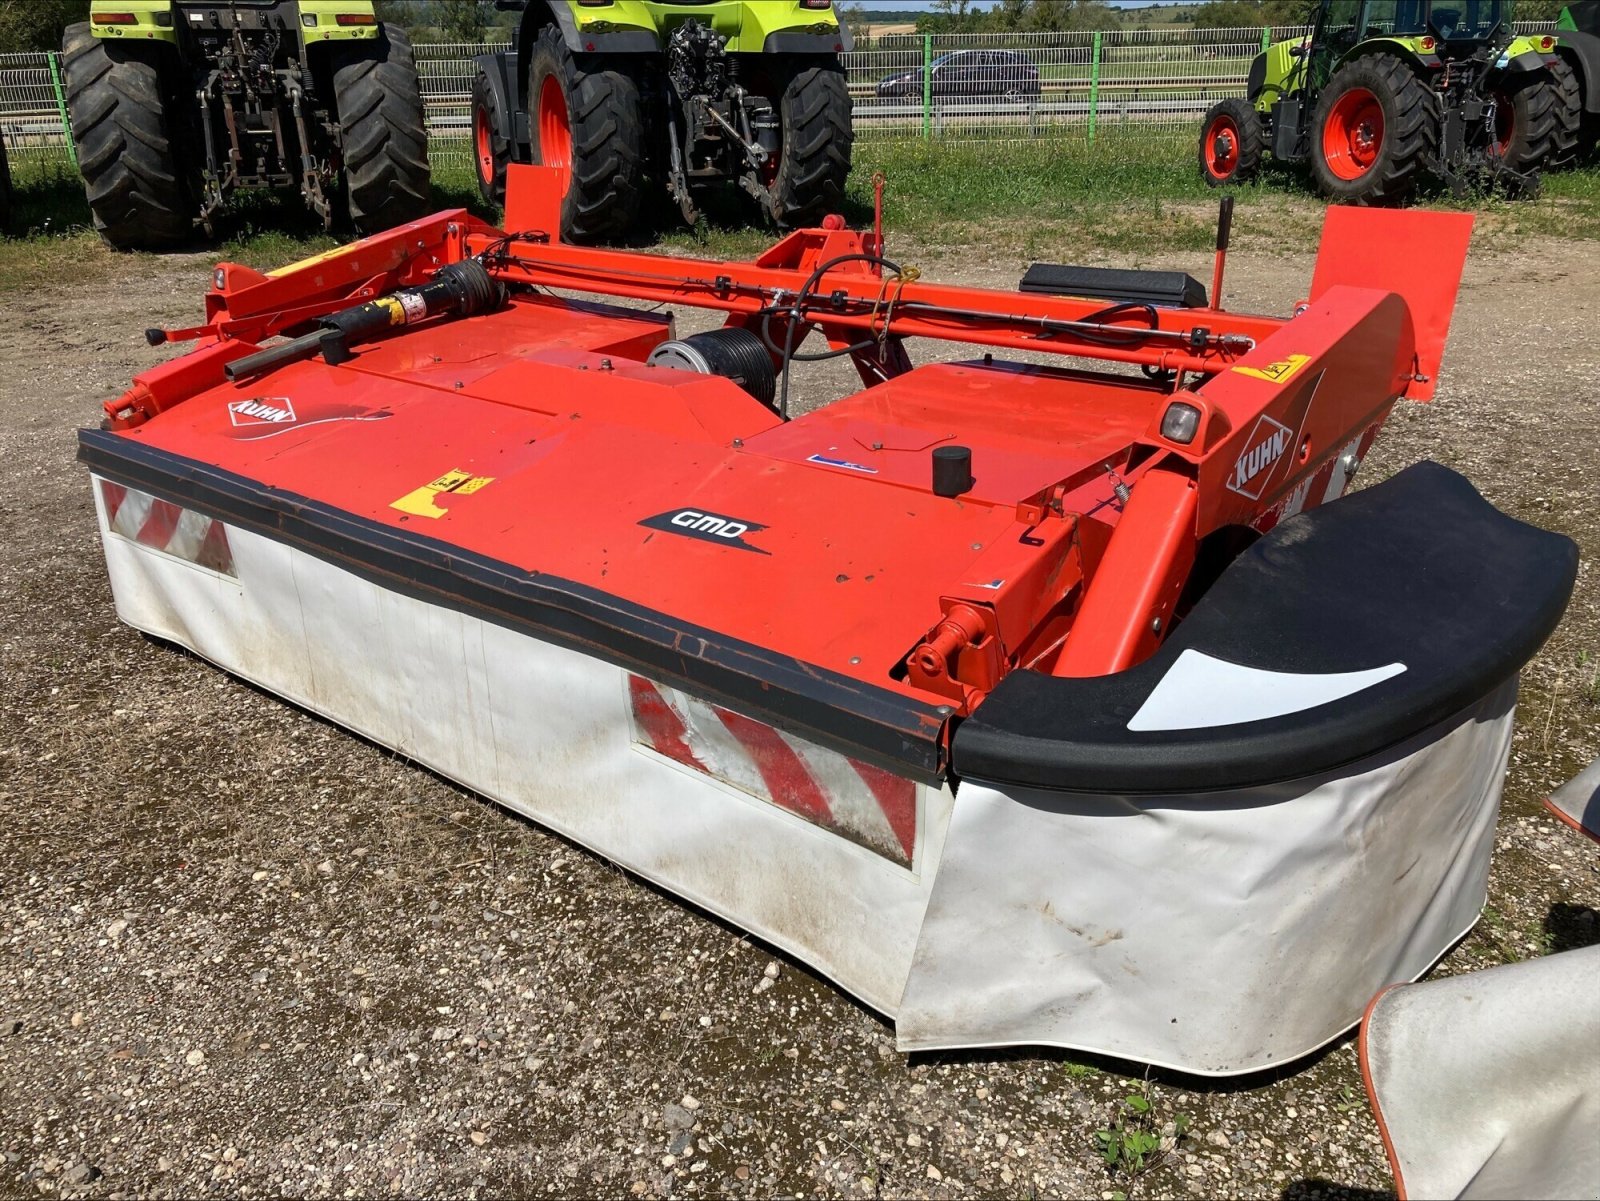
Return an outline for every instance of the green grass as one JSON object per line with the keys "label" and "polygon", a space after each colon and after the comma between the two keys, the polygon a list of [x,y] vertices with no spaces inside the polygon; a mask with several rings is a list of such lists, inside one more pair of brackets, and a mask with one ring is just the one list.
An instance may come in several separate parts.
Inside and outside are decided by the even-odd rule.
{"label": "green grass", "polygon": [[[997,257],[1093,257],[1097,252],[1129,257],[1205,251],[1211,244],[1217,195],[1202,184],[1194,165],[1193,139],[1187,135],[1110,130],[1091,146],[1082,138],[1003,144],[929,144],[916,139],[859,142],[844,215],[858,227],[871,222],[873,174],[886,175],[886,214],[891,254],[897,245],[920,261],[937,260],[941,251],[980,249]],[[65,278],[88,280],[112,274],[138,260],[111,252],[92,233],[80,183],[65,163],[23,162],[15,162],[14,236],[0,241],[0,294],[19,293]],[[1600,238],[1600,166],[1548,175],[1538,200],[1517,202],[1484,196],[1460,203],[1438,193],[1421,198],[1430,207],[1469,207],[1480,213],[1480,240],[1498,250],[1516,249],[1533,237]],[[217,243],[194,242],[193,252],[270,268],[336,244],[294,197],[256,194],[239,197],[219,225]],[[1323,210],[1302,169],[1271,169],[1256,183],[1237,190],[1236,237],[1285,249],[1311,249]],[[750,202],[730,189],[693,230],[682,225],[664,195],[655,201],[641,241],[665,250],[723,257],[748,257],[771,243],[774,233],[757,222]],[[433,184],[436,207],[467,207],[492,222],[498,215],[481,204],[469,166],[450,162],[443,144]]]}

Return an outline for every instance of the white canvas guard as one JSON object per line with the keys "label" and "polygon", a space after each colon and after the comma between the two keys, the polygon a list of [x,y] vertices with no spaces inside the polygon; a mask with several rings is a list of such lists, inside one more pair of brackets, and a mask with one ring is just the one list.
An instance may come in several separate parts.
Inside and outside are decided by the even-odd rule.
{"label": "white canvas guard", "polygon": [[1559,820],[1595,840],[1600,842],[1600,759],[1597,759],[1573,779],[1554,792],[1546,801],[1546,805]]}
{"label": "white canvas guard", "polygon": [[1118,1056],[1207,1075],[1243,1073],[1294,1060],[1354,1027],[1374,990],[1421,974],[1475,923],[1483,902],[1515,700],[1515,682],[1503,685],[1463,717],[1335,775],[1229,793],[1147,798],[1078,796],[998,788],[967,780],[961,787],[898,1019],[902,1049],[1044,1043]]}
{"label": "white canvas guard", "polygon": [[1600,1198],[1600,947],[1589,947],[1462,976],[1393,988],[1376,998],[1363,1025],[1360,1049],[1364,1074],[1402,1198]]}
{"label": "white canvas guard", "polygon": [[975,781],[945,787],[882,781],[862,764],[781,733],[764,747],[789,767],[761,771],[765,735],[724,721],[693,697],[662,692],[685,731],[642,729],[639,688],[623,668],[462,612],[395,591],[289,545],[228,525],[226,571],[112,529],[101,489],[95,490],[118,615],[522,813],[786,950],[897,1022],[903,1049],[1040,1043],[1080,1048],[1206,1074],[1246,1073],[1297,1058],[1353,1026],[1377,988],[1419,975],[1474,922],[1482,902],[1516,689],[1512,680],[1463,715],[1371,761],[1310,781],[1203,796],[1134,798],[1010,794]]}

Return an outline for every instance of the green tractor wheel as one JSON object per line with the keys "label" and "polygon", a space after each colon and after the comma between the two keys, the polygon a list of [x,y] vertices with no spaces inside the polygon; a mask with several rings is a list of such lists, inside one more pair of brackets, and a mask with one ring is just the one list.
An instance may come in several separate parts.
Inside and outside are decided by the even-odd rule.
{"label": "green tractor wheel", "polygon": [[12,197],[12,187],[3,133],[0,133],[0,235],[9,229],[11,219]]}
{"label": "green tractor wheel", "polygon": [[190,176],[180,155],[181,135],[168,110],[169,89],[161,68],[161,45],[116,42],[95,38],[88,23],[70,25],[64,33],[63,62],[67,106],[94,227],[108,245],[119,250],[171,248],[192,237],[195,205]]}
{"label": "green tractor wheel", "polygon": [[384,24],[377,39],[342,44],[336,57],[333,75],[335,102],[342,135],[345,191],[351,220],[359,233],[370,234],[425,216],[430,206],[430,174],[422,100],[410,40],[402,28]]}
{"label": "green tractor wheel", "polygon": [[1561,132],[1556,87],[1546,70],[1511,79],[1492,80],[1489,86],[1496,103],[1495,122],[1490,153],[1506,167],[1521,173],[1530,173],[1542,167],[1558,147]]}
{"label": "green tractor wheel", "polygon": [[826,214],[842,210],[845,185],[850,171],[853,145],[850,98],[843,68],[834,60],[819,65],[804,60],[780,66],[774,90],[779,98],[782,150],[776,161],[769,161],[770,175],[762,180],[770,190],[765,206],[769,217],[781,227],[792,228],[820,221]]}
{"label": "green tractor wheel", "polygon": [[487,203],[498,206],[504,203],[507,168],[513,157],[513,148],[502,132],[509,124],[501,110],[499,94],[491,85],[486,73],[480,66],[475,75],[472,93],[472,148],[475,171],[481,195]]}
{"label": "green tractor wheel", "polygon": [[535,44],[529,74],[529,112],[534,162],[568,172],[568,184],[562,208],[562,240],[578,243],[620,241],[634,235],[641,207],[645,142],[641,95],[637,81],[599,55],[585,55],[581,66],[554,25],[542,29]]}
{"label": "green tractor wheel", "polygon": [[1582,88],[1576,73],[1565,59],[1557,59],[1548,66],[1554,97],[1554,110],[1556,125],[1548,166],[1559,169],[1572,165],[1579,156],[1584,114]]}
{"label": "green tractor wheel", "polygon": [[1440,122],[1435,98],[1410,66],[1396,56],[1378,53],[1359,58],[1336,71],[1319,98],[1311,132],[1312,172],[1322,193],[1341,202],[1376,204],[1400,202],[1411,190],[1424,163],[1436,150]]}
{"label": "green tractor wheel", "polygon": [[1259,172],[1265,143],[1265,134],[1260,114],[1245,100],[1230,97],[1213,106],[1204,117],[1199,146],[1199,165],[1202,177],[1208,186],[1216,187],[1246,182]]}

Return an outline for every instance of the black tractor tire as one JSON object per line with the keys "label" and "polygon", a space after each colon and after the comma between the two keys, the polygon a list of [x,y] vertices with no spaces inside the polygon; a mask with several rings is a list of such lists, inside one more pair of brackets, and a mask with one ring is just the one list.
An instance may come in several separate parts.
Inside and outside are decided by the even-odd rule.
{"label": "black tractor tire", "polygon": [[1600,163],[1600,114],[1585,113],[1582,118],[1576,152],[1576,161],[1586,164]]}
{"label": "black tractor tire", "polygon": [[12,188],[7,154],[3,134],[0,132],[0,235],[9,229],[11,221],[12,201]]}
{"label": "black tractor tire", "polygon": [[425,122],[419,82],[409,36],[400,27],[384,24],[375,39],[339,43],[332,59],[334,100],[341,131],[344,192],[351,222],[360,234],[375,233],[424,216],[430,209],[430,173]]}
{"label": "black tractor tire", "polygon": [[[1436,155],[1441,122],[1437,98],[1408,63],[1391,54],[1377,53],[1356,59],[1336,71],[1318,99],[1310,132],[1311,172],[1320,191],[1331,200],[1358,204],[1395,204],[1409,196],[1427,162]],[[1330,147],[1339,140],[1336,131],[1353,102],[1359,109],[1363,90],[1381,110],[1381,125],[1368,162],[1352,156],[1341,158]]]}
{"label": "black tractor tire", "polygon": [[198,206],[178,147],[159,64],[162,47],[95,38],[86,22],[65,28],[62,60],[70,124],[94,226],[106,243],[117,250],[164,249],[190,239]]}
{"label": "black tractor tire", "polygon": [[1547,164],[1560,144],[1561,126],[1557,85],[1549,69],[1490,79],[1488,86],[1500,106],[1509,106],[1512,115],[1508,140],[1498,155],[1499,163],[1508,169],[1525,174],[1535,172]]}
{"label": "black tractor tire", "polygon": [[472,152],[475,174],[481,194],[487,203],[498,206],[504,203],[507,167],[512,160],[512,145],[502,132],[507,124],[497,92],[481,67],[475,75],[472,91]]}
{"label": "black tractor tire", "polygon": [[1200,174],[1207,186],[1218,187],[1247,182],[1259,172],[1265,148],[1265,129],[1259,113],[1247,100],[1230,98],[1219,102],[1208,111],[1203,119],[1198,150]]}
{"label": "black tractor tire", "polygon": [[[567,167],[570,176],[562,208],[562,241],[587,244],[626,240],[635,235],[640,214],[646,156],[645,129],[639,81],[626,70],[628,58],[586,54],[579,58],[569,50],[558,28],[546,26],[535,40],[529,68],[528,108],[533,160],[537,164]],[[544,144],[540,104],[547,83],[558,90],[565,103],[567,147]]]}
{"label": "black tractor tire", "polygon": [[1547,165],[1553,169],[1564,169],[1573,165],[1579,157],[1584,114],[1582,88],[1577,73],[1565,59],[1558,58],[1548,66],[1554,90],[1554,108],[1556,123],[1554,142]]}
{"label": "black tractor tire", "polygon": [[767,214],[779,227],[790,228],[816,224],[825,214],[842,212],[845,186],[851,167],[853,144],[852,108],[844,70],[836,60],[802,60],[797,64],[777,71],[777,81],[783,83],[778,102],[782,147],[776,173],[768,191]]}

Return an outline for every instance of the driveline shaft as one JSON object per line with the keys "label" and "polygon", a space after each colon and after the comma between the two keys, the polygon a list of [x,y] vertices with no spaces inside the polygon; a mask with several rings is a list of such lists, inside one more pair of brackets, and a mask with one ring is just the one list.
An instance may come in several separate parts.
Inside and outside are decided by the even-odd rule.
{"label": "driveline shaft", "polygon": [[350,358],[350,346],[390,329],[405,326],[440,314],[474,315],[496,308],[505,301],[505,286],[490,277],[480,260],[469,259],[441,267],[428,282],[392,293],[320,318],[318,329],[293,340],[232,361],[223,370],[230,382],[258,375],[289,363],[308,359],[320,353],[332,365]]}

